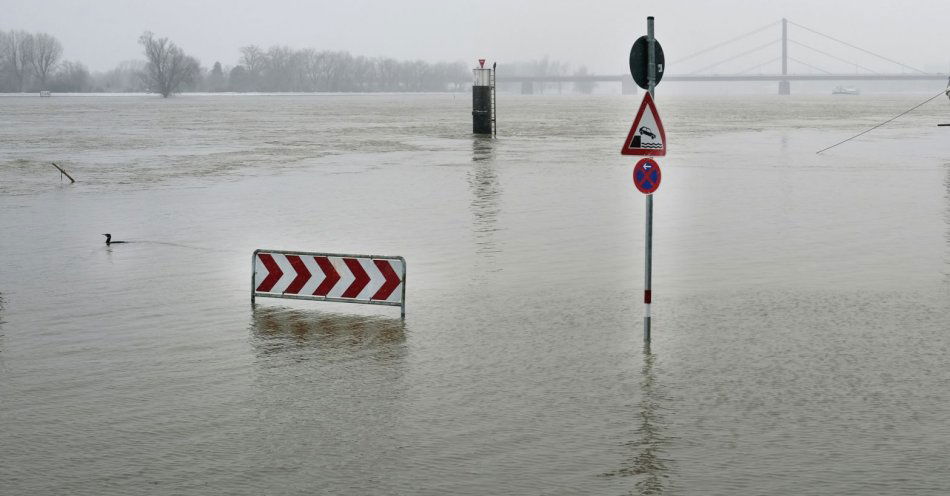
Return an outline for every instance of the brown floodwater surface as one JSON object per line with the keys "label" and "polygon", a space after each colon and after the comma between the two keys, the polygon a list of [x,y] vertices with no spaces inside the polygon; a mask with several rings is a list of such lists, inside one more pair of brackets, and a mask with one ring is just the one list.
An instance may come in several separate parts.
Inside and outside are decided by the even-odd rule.
{"label": "brown floodwater surface", "polygon": [[[471,136],[470,95],[240,95],[0,97],[0,494],[204,494],[948,494],[950,485],[950,134],[935,124],[946,121],[950,106],[940,100],[822,156],[814,153],[919,103],[921,96],[663,97],[656,99],[670,143],[655,201],[652,346],[642,345],[644,199],[631,182],[632,159],[618,154],[640,97],[499,96],[499,134],[496,140]],[[407,317],[401,322],[398,308],[265,299],[250,307],[251,253],[258,248],[405,256],[407,263]],[[51,161],[63,166],[78,182],[61,180]],[[130,243],[105,247],[103,232]]]}

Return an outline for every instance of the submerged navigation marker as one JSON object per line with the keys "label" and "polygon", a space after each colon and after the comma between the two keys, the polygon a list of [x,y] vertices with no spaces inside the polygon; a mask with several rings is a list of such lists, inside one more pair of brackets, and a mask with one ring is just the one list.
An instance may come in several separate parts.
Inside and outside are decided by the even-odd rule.
{"label": "submerged navigation marker", "polygon": [[405,291],[406,263],[403,257],[394,256],[354,255],[258,249],[253,253],[252,262],[251,300],[253,305],[256,297],[284,298],[397,306],[401,306],[401,316],[405,317]]}
{"label": "submerged navigation marker", "polygon": [[621,151],[622,155],[649,156],[666,156],[666,137],[663,125],[651,94],[646,92]]}
{"label": "submerged navigation marker", "polygon": [[485,69],[486,58],[478,58],[479,67],[473,69],[474,79],[472,88],[473,94],[473,134],[492,135],[496,134],[496,110],[495,75],[496,63]]}

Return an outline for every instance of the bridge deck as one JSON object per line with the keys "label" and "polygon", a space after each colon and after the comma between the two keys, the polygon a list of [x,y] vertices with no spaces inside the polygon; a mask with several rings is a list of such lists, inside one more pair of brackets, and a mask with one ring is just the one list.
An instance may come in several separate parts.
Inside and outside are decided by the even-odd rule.
{"label": "bridge deck", "polygon": [[[768,81],[865,81],[869,80],[892,81],[943,80],[950,78],[949,74],[789,74],[785,75],[777,74],[741,75],[717,74],[695,75],[678,75],[670,74],[663,77],[663,81],[695,82]],[[526,82],[537,83],[544,82],[548,83],[579,82],[619,82],[632,79],[628,75],[549,76],[504,76],[498,75],[497,83],[521,83]]]}

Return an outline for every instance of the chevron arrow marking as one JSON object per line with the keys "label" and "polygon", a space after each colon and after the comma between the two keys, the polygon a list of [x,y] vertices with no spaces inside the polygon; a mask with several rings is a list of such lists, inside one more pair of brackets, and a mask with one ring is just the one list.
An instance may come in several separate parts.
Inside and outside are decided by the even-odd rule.
{"label": "chevron arrow marking", "polygon": [[314,257],[321,270],[323,271],[325,278],[323,282],[317,287],[313,294],[313,295],[326,297],[331,289],[335,286],[340,277],[339,273],[335,269],[327,257],[323,256],[321,257]]}
{"label": "chevron arrow marking", "polygon": [[263,292],[269,292],[280,279],[283,275],[283,273],[275,261],[272,255],[263,253],[259,254],[259,258],[268,272],[267,276],[256,289],[256,291]]}
{"label": "chevron arrow marking", "polygon": [[255,254],[253,268],[255,285],[251,296],[279,297],[393,305],[404,307],[405,261],[400,257],[377,257],[357,255],[340,255],[317,253],[267,251],[257,250]]}
{"label": "chevron arrow marking", "polygon": [[356,298],[371,279],[358,260],[353,258],[344,258],[343,260],[346,265],[354,276],[354,280],[350,285],[343,293],[340,297],[347,298]]}
{"label": "chevron arrow marking", "polygon": [[322,284],[326,277],[319,265],[318,265],[315,257],[307,255],[301,256],[301,260],[304,265],[311,274],[312,275],[303,287],[298,291],[298,295],[310,296],[314,294],[317,288]]}
{"label": "chevron arrow marking", "polygon": [[293,294],[298,294],[300,291],[309,280],[312,275],[299,256],[293,255],[287,255],[286,257],[295,271],[297,275],[287,288],[284,291],[284,293]]}
{"label": "chevron arrow marking", "polygon": [[389,261],[377,259],[373,261],[385,279],[385,282],[371,298],[371,300],[387,300],[401,282],[400,278],[393,269]]}

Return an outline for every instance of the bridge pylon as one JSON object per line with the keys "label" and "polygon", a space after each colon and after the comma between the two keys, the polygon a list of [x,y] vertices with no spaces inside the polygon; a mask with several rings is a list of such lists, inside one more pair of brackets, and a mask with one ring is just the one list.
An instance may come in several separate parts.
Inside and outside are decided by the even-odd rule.
{"label": "bridge pylon", "polygon": [[[785,76],[789,73],[787,71],[788,65],[788,52],[787,48],[788,44],[787,29],[787,18],[782,18],[782,64],[782,75]],[[787,80],[783,80],[779,82],[779,87],[778,91],[779,95],[790,95],[790,82]]]}

